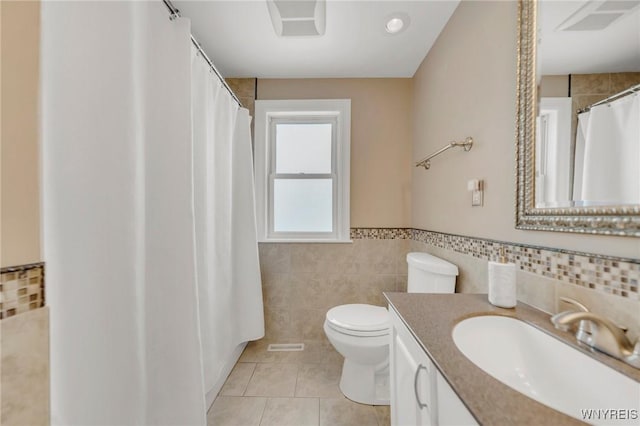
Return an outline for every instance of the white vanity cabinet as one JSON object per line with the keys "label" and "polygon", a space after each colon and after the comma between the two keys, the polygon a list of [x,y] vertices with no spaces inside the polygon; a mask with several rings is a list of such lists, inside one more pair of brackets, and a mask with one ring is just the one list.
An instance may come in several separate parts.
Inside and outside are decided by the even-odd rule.
{"label": "white vanity cabinet", "polygon": [[437,425],[446,426],[479,425],[468,410],[453,390],[438,371],[436,380],[437,396],[437,408],[438,418]]}
{"label": "white vanity cabinet", "polygon": [[392,326],[390,351],[391,421],[392,426],[455,425],[478,425],[475,420],[435,367],[393,308],[389,308]]}
{"label": "white vanity cabinet", "polygon": [[392,328],[391,333],[392,341],[390,349],[391,422],[393,426],[412,426],[435,425],[436,406],[433,391],[436,385],[435,368],[425,353],[419,346],[408,330],[402,323],[395,311],[390,308]]}

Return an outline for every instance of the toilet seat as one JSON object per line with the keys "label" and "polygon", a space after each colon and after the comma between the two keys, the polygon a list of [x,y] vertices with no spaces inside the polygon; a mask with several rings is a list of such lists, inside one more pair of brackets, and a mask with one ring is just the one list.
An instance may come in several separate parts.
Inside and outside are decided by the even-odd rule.
{"label": "toilet seat", "polygon": [[389,318],[389,314],[386,308],[367,304],[348,304],[334,307],[329,310],[326,315],[326,323],[328,327],[340,333],[352,336],[365,337],[370,337],[383,336],[389,334],[390,327]]}

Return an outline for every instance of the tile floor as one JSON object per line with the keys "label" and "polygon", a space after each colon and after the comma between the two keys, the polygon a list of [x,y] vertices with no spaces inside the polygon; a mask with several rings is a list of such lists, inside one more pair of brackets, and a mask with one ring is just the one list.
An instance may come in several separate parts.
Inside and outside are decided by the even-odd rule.
{"label": "tile floor", "polygon": [[388,426],[390,415],[388,406],[372,406],[355,403],[344,397],[339,390],[339,383],[343,359],[327,341],[305,341],[305,350],[298,352],[267,352],[268,341],[262,340],[255,342],[250,342],[237,363],[208,413],[208,426],[378,426]]}

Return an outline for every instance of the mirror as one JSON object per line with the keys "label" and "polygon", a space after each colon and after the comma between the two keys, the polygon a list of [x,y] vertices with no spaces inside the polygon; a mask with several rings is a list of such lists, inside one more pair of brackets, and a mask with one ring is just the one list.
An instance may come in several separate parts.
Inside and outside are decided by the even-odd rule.
{"label": "mirror", "polygon": [[640,236],[640,39],[637,35],[640,21],[640,0],[617,1],[607,0],[576,1],[520,0],[519,15],[517,110],[517,182],[516,227],[522,229],[632,236]]}

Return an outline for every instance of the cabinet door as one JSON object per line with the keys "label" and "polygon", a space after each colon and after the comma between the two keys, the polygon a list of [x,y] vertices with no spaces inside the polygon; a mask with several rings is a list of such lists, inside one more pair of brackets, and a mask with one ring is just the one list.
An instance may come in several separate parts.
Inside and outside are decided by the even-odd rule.
{"label": "cabinet door", "polygon": [[434,394],[432,390],[435,386],[434,368],[427,356],[419,347],[404,325],[392,320],[393,327],[392,332],[391,355],[391,421],[393,426],[428,426],[433,424],[432,420],[435,414],[435,405],[432,401]]}
{"label": "cabinet door", "polygon": [[436,376],[438,421],[438,426],[469,426],[478,424],[474,418],[453,390],[439,372],[436,372]]}

